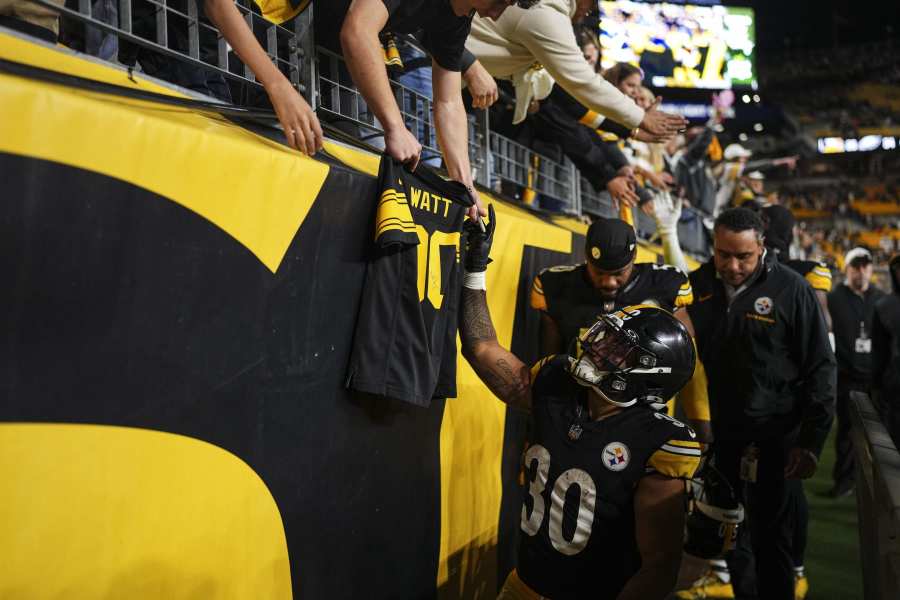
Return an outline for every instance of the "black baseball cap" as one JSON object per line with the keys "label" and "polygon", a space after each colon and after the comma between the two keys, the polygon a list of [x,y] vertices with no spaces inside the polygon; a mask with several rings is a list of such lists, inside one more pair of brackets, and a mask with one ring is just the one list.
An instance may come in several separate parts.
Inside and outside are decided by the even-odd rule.
{"label": "black baseball cap", "polygon": [[598,218],[590,226],[587,233],[585,251],[587,260],[598,269],[605,271],[616,271],[626,266],[636,255],[637,246],[634,228],[626,222],[619,219]]}

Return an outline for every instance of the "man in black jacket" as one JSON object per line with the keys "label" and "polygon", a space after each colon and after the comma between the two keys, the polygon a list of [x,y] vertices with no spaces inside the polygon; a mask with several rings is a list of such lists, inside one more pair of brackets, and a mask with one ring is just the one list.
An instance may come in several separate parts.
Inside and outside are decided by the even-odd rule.
{"label": "man in black jacket", "polygon": [[896,445],[900,446],[900,255],[896,255],[889,262],[889,272],[891,277],[892,293],[885,296],[876,304],[873,322],[872,385],[873,399],[881,412],[885,423]]}
{"label": "man in black jacket", "polygon": [[871,254],[866,248],[858,247],[849,251],[845,258],[845,280],[828,295],[828,305],[832,318],[835,337],[838,372],[836,406],[837,428],[835,443],[836,456],[833,474],[833,487],[829,494],[835,498],[847,495],[853,492],[855,471],[853,446],[850,438],[849,397],[851,391],[866,391],[871,383],[872,321],[876,304],[884,294],[870,284],[873,269]]}
{"label": "man in black jacket", "polygon": [[[790,600],[794,598],[793,563],[791,553],[793,522],[789,479],[812,477],[832,421],[836,368],[823,317],[813,290],[801,276],[779,263],[763,245],[764,226],[759,216],[746,208],[725,210],[716,221],[714,232],[714,258],[690,275],[696,301],[687,309],[695,327],[699,355],[707,371],[711,419],[714,436],[713,461],[743,499],[748,511],[748,523],[740,535],[739,547],[728,560],[736,599]],[[746,576],[751,559],[755,564],[756,578]]]}

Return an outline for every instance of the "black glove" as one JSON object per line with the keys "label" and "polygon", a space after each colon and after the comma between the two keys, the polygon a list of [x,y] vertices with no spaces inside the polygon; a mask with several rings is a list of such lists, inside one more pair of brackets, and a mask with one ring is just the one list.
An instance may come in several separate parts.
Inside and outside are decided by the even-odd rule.
{"label": "black glove", "polygon": [[494,207],[491,203],[488,208],[488,214],[489,222],[483,232],[477,220],[467,219],[464,225],[467,242],[464,263],[465,271],[472,273],[485,271],[490,261],[489,255],[493,240],[496,222]]}

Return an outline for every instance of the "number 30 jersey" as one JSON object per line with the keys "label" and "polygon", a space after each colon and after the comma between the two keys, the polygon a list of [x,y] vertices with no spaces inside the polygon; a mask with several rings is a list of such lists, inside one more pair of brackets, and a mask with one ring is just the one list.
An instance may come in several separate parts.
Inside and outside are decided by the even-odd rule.
{"label": "number 30 jersey", "polygon": [[462,272],[461,251],[461,230],[466,211],[472,202],[464,184],[445,180],[423,166],[412,174],[387,156],[381,162],[372,256],[367,266],[365,285],[355,331],[347,384],[351,389],[385,396],[427,407],[433,397],[451,397],[456,395],[456,336]]}
{"label": "number 30 jersey", "polygon": [[700,461],[700,447],[692,430],[684,424],[644,406],[634,406],[597,422],[588,418],[587,389],[575,383],[568,371],[568,356],[561,355],[544,359],[532,369],[532,393],[533,443],[524,454],[525,485],[517,568],[519,577],[538,594],[555,600],[576,599],[614,600],[641,564],[635,536],[634,494],[640,479],[650,473],[676,478],[691,478]]}

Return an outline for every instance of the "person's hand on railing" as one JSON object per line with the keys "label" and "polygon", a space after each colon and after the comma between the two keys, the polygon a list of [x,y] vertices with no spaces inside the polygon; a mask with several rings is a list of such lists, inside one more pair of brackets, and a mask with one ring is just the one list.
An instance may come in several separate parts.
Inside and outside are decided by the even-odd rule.
{"label": "person's hand on railing", "polygon": [[672,137],[676,134],[683,131],[687,128],[688,123],[685,117],[660,111],[658,107],[663,98],[658,97],[646,112],[643,120],[639,126],[640,129],[645,131],[650,134],[657,136],[661,136],[664,140]]}
{"label": "person's hand on railing", "polygon": [[498,98],[498,87],[495,80],[480,63],[477,59],[462,75],[468,89],[472,97],[472,107],[476,109],[485,109],[491,106]]}
{"label": "person's hand on railing", "polygon": [[306,101],[272,62],[257,40],[233,1],[229,0],[204,0],[203,9],[211,21],[219,30],[223,37],[253,73],[257,80],[266,90],[290,146],[309,155],[313,155],[322,147],[323,133],[317,117]]}
{"label": "person's hand on railing", "polygon": [[418,165],[422,150],[422,146],[409,130],[402,123],[394,127],[385,127],[385,152],[394,159],[408,166],[410,170],[414,171]]}
{"label": "person's hand on railing", "polygon": [[310,156],[322,148],[323,140],[323,133],[317,116],[305,100],[286,78],[282,77],[265,88],[290,146]]}
{"label": "person's hand on railing", "polygon": [[607,182],[607,189],[617,208],[622,204],[632,207],[638,204],[640,199],[635,192],[633,188],[633,184],[626,176],[618,176]]}

